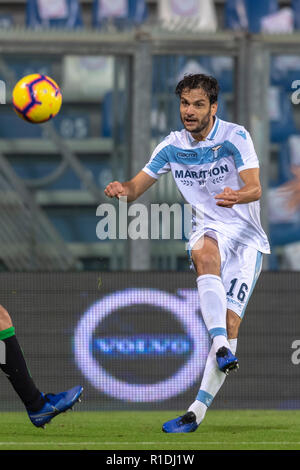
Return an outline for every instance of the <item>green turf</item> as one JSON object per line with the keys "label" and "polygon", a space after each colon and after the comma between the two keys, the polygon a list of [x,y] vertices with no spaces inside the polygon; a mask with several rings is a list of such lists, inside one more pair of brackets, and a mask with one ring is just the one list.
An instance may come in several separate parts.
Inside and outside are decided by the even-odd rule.
{"label": "green turf", "polygon": [[196,432],[187,434],[166,434],[161,431],[161,426],[164,421],[174,418],[179,413],[174,411],[134,412],[69,412],[56,417],[44,430],[35,428],[30,422],[25,413],[0,413],[0,450],[30,450],[52,450],[56,449],[69,450],[168,450],[235,450],[239,449],[248,450],[300,449],[300,411],[253,411],[249,410],[237,411],[221,411],[209,410],[205,420]]}

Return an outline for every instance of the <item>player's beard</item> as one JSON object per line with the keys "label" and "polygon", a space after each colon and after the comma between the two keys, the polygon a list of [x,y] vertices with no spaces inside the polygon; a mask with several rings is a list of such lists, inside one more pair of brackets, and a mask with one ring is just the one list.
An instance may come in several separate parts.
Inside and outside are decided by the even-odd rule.
{"label": "player's beard", "polygon": [[193,129],[190,129],[185,126],[185,122],[182,116],[181,115],[181,120],[186,130],[192,134],[193,135],[199,135],[203,134],[205,130],[206,130],[210,123],[211,115],[211,105],[208,112],[206,115],[205,115],[199,123],[197,127]]}

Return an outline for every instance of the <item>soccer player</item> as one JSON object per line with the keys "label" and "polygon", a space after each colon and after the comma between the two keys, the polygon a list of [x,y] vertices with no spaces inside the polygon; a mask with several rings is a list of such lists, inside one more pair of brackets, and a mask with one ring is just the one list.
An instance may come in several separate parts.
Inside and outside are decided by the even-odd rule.
{"label": "soccer player", "polygon": [[262,267],[262,253],[271,253],[267,237],[260,224],[260,206],[261,188],[259,176],[259,164],[250,135],[242,126],[221,120],[217,116],[219,86],[215,78],[201,74],[187,75],[177,84],[176,93],[180,99],[180,114],[184,129],[180,131],[170,133],[155,149],[148,164],[135,176],[129,181],[122,183],[116,181],[109,184],[105,189],[105,194],[110,197],[126,196],[129,202],[134,200],[147,190],[162,174],[171,171],[178,188],[186,201],[193,207],[202,207],[202,214],[197,213],[193,220],[193,226],[189,240],[189,252],[192,263],[197,275],[197,285],[202,316],[212,341],[199,391],[195,400],[184,415],[163,424],[163,431],[169,433],[190,432],[195,431],[204,418],[207,410],[221,387],[229,371],[238,369],[238,361],[235,355],[239,328],[248,302]]}
{"label": "soccer player", "polygon": [[55,416],[73,407],[73,405],[79,400],[83,390],[82,386],[77,386],[67,391],[57,394],[47,394],[45,395],[38,390],[27,368],[23,353],[15,334],[15,329],[12,323],[10,316],[5,308],[0,305],[0,340],[6,346],[0,350],[5,355],[5,359],[1,353],[1,360],[0,367],[5,374],[26,408],[28,415],[31,421],[35,426],[44,428],[45,424],[49,423]]}

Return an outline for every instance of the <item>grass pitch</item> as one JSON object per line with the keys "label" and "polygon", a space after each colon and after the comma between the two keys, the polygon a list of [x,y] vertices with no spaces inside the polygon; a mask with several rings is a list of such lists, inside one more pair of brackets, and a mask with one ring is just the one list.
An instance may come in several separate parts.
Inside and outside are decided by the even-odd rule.
{"label": "grass pitch", "polygon": [[166,434],[161,431],[162,423],[177,416],[182,413],[174,411],[126,412],[81,412],[76,410],[57,416],[44,430],[36,428],[30,423],[26,413],[16,413],[10,412],[0,413],[0,450],[156,450],[291,450],[300,449],[300,411],[265,411],[259,410],[227,411],[208,410],[205,420],[196,432],[187,434]]}

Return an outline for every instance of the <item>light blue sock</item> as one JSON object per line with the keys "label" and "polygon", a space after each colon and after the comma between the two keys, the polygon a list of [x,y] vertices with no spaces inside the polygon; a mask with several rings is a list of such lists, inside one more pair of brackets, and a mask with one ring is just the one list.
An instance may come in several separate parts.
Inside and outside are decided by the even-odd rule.
{"label": "light blue sock", "polygon": [[[207,410],[211,403],[223,384],[227,375],[222,372],[219,369],[216,362],[215,348],[213,344],[209,353],[206,364],[200,388],[195,401],[191,405],[188,410],[194,412],[196,416],[197,424],[200,424],[204,418]],[[237,345],[237,338],[233,339],[229,339],[229,345],[232,353],[235,354]]]}

